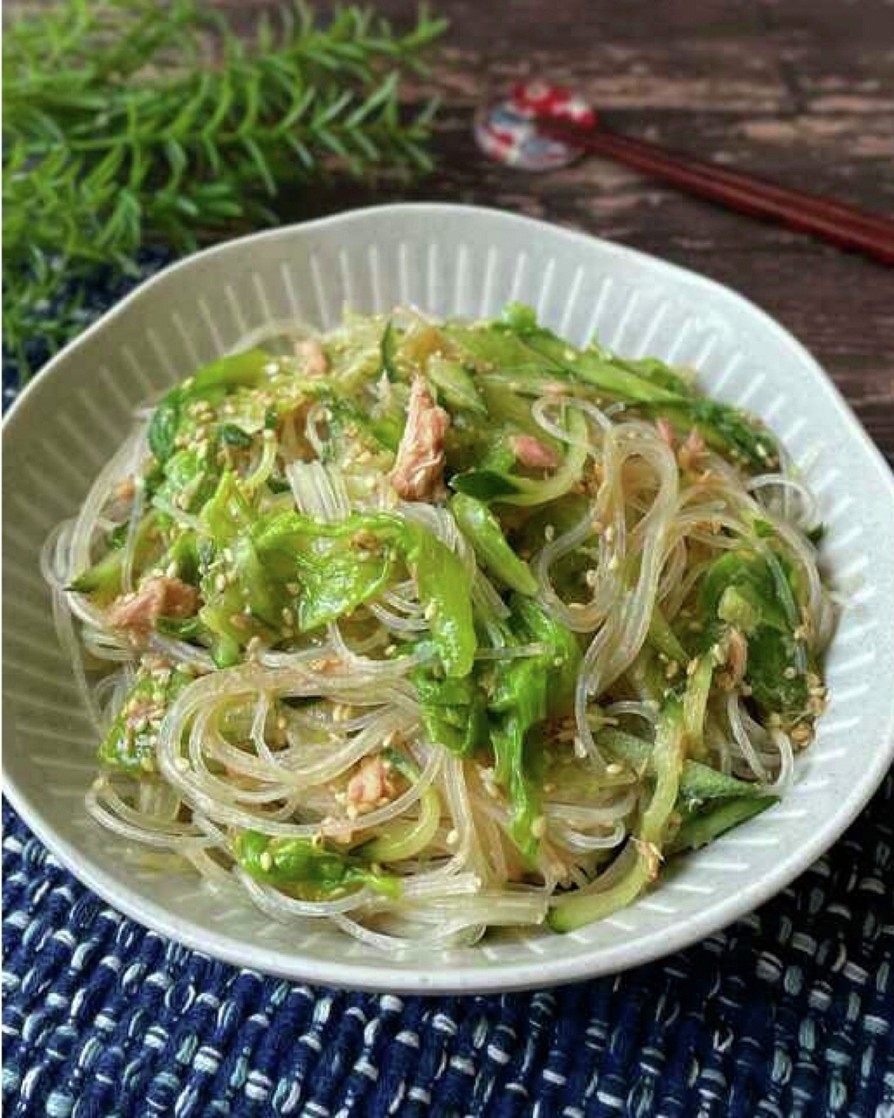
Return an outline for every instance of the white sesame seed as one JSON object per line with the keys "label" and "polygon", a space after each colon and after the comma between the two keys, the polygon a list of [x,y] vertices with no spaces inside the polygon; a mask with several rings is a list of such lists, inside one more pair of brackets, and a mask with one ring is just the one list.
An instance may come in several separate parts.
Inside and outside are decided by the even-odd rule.
{"label": "white sesame seed", "polygon": [[273,866],[273,860],[269,851],[263,851],[259,858],[259,863],[261,867],[265,872],[269,872]]}

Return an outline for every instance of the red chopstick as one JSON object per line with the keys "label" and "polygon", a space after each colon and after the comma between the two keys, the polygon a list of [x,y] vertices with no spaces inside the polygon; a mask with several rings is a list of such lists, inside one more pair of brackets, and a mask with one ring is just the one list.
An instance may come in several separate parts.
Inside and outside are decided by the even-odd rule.
{"label": "red chopstick", "polygon": [[864,212],[843,203],[781,186],[755,176],[702,161],[683,153],[670,151],[648,142],[618,134],[598,121],[593,129],[585,129],[547,118],[538,120],[538,129],[546,135],[592,153],[609,157],[643,172],[662,179],[689,192],[752,215],[773,219],[795,230],[812,234],[845,248],[858,251],[889,265],[894,265],[894,220],[884,216]]}

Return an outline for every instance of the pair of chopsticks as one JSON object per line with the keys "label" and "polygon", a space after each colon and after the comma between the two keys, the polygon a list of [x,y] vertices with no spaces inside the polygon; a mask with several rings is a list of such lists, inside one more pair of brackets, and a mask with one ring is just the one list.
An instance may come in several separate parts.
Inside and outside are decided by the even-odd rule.
{"label": "pair of chopsticks", "polygon": [[894,219],[868,213],[846,204],[777,185],[761,178],[702,161],[685,154],[667,150],[648,142],[619,134],[605,126],[598,116],[594,128],[584,128],[548,117],[539,117],[537,123],[538,132],[591,153],[614,159],[639,171],[663,180],[688,192],[751,215],[775,220],[790,228],[822,238],[844,248],[858,251],[888,265],[894,265]]}

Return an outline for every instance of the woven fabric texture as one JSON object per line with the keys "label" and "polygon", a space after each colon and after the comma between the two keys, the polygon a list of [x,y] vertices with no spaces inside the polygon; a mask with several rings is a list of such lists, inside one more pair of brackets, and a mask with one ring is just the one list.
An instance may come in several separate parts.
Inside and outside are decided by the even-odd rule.
{"label": "woven fabric texture", "polygon": [[[297,1115],[301,1118],[379,1118],[384,1115],[516,1118],[727,1118],[894,1118],[894,772],[849,833],[796,883],[756,913],[686,951],[632,972],[559,989],[505,996],[429,999],[343,992],[296,985],[223,964],[167,941],[115,912],[62,868],[9,808],[3,810],[4,1102],[7,1116],[110,1118]],[[85,315],[106,305],[120,291],[109,285],[97,289]],[[15,369],[6,365],[7,388],[14,393]]]}

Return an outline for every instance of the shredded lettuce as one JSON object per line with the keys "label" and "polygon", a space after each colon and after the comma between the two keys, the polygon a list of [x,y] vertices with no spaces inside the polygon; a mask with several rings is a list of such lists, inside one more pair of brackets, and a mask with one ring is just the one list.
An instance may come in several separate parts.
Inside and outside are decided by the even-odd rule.
{"label": "shredded lettuce", "polygon": [[[458,937],[481,924],[509,922],[518,910],[563,932],[613,913],[653,885],[665,858],[703,845],[774,804],[824,704],[820,657],[827,627],[811,535],[783,517],[766,496],[779,455],[773,436],[746,412],[700,393],[694,373],[651,357],[626,359],[596,342],[572,346],[516,302],[495,320],[435,322],[408,308],[383,316],[346,315],[341,326],[320,337],[288,331],[206,365],[164,395],[127,447],[130,474],[90,497],[85,515],[49,550],[47,569],[61,568],[92,653],[126,668],[99,698],[116,700],[98,755],[123,795],[102,806],[130,837],[144,812],[169,812],[146,823],[156,846],[198,801],[208,822],[208,861],[268,886],[265,903],[333,901],[366,936],[428,934],[442,924]],[[313,827],[312,839],[266,835],[270,819]],[[183,766],[187,788],[162,785]],[[560,882],[549,899],[536,894],[543,881]],[[195,730],[209,726],[207,749]]]}

